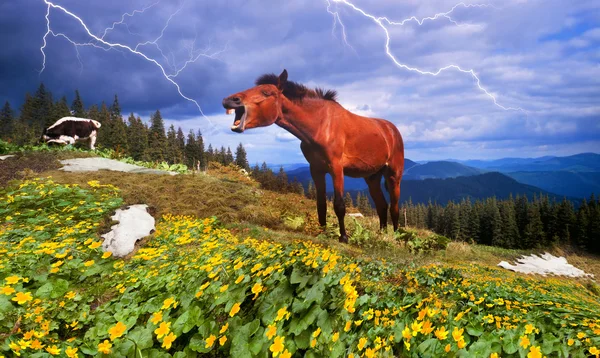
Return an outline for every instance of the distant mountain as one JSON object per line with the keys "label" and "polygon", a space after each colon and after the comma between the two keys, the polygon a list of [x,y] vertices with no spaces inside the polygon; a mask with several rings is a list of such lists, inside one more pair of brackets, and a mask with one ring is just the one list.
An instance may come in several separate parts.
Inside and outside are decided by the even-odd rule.
{"label": "distant mountain", "polygon": [[467,165],[491,171],[497,171],[505,173],[512,172],[530,172],[534,171],[539,172],[562,171],[583,172],[600,172],[600,154],[592,153],[583,153],[575,155],[562,157],[519,158],[506,158],[488,161],[474,160],[460,161],[455,159],[454,161]]}
{"label": "distant mountain", "polygon": [[272,170],[277,173],[282,166],[286,172],[298,169],[298,168],[307,167],[307,163],[290,163],[286,164],[268,164],[267,166]]}
{"label": "distant mountain", "polygon": [[[304,166],[291,170],[286,170],[286,174],[291,181],[295,178],[304,185],[305,189],[307,188],[309,183],[312,179],[308,165],[305,164]],[[367,186],[363,178],[353,178],[346,176],[344,182],[345,190],[358,190],[367,189]],[[328,192],[333,192],[333,186],[331,176],[327,174],[326,179],[326,186]],[[405,171],[413,167],[419,165],[409,159],[405,159]]]}
{"label": "distant mountain", "polygon": [[535,186],[553,193],[561,195],[574,197],[579,199],[588,198],[593,193],[600,194],[600,172],[582,172],[560,171],[553,171],[549,172],[519,172],[507,173],[505,174],[522,183]]}
{"label": "distant mountain", "polygon": [[451,178],[463,176],[469,176],[482,174],[487,171],[481,169],[468,166],[460,163],[448,161],[435,161],[423,164],[419,164],[412,167],[405,171],[404,174],[403,179],[409,180],[438,179]]}
{"label": "distant mountain", "polygon": [[[523,195],[532,198],[536,195],[548,195],[551,199],[562,200],[563,196],[554,194],[533,186],[520,183],[513,179],[503,174],[494,172],[471,176],[466,176],[454,178],[440,179],[410,180],[403,180],[401,186],[401,202],[407,201],[410,197],[413,203],[426,203],[430,200],[444,205],[449,201],[459,201],[464,198],[469,197],[473,200],[486,198],[494,196],[499,199],[504,199],[510,196]],[[351,194],[355,199],[358,191],[354,190]],[[389,199],[387,192],[385,196]]]}

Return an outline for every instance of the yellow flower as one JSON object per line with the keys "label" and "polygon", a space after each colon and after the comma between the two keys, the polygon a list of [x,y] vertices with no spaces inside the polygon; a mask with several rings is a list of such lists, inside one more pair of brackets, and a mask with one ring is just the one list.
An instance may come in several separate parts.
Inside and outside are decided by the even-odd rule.
{"label": "yellow flower", "polygon": [[589,351],[590,354],[597,356],[600,354],[600,350],[594,346],[590,348]]}
{"label": "yellow flower", "polygon": [[108,251],[107,251],[103,253],[102,258],[103,259],[110,258],[108,257],[112,256],[112,252]]}
{"label": "yellow flower", "polygon": [[527,358],[542,358],[541,349],[539,346],[532,346],[530,349],[529,353],[527,354]]}
{"label": "yellow flower", "polygon": [[91,260],[84,262],[84,266],[87,267],[91,266],[93,265],[95,261],[94,260]]}
{"label": "yellow flower", "polygon": [[228,328],[229,324],[227,322],[226,324],[222,326],[219,332],[219,334],[223,334]]}
{"label": "yellow flower", "polygon": [[498,353],[495,353],[495,352],[491,354],[490,357],[491,358],[499,358],[499,357]]}
{"label": "yellow flower", "polygon": [[587,336],[586,335],[584,332],[579,332],[577,335],[578,339],[582,339]]}
{"label": "yellow flower", "polygon": [[291,354],[287,349],[282,353],[280,358],[291,358]]}
{"label": "yellow flower", "polygon": [[240,311],[240,303],[235,303],[231,309],[229,314],[231,318],[232,317]]}
{"label": "yellow flower", "polygon": [[275,321],[278,321],[284,318],[284,317],[288,312],[286,307],[282,307],[284,308],[279,309],[277,313],[277,318],[276,316]]}
{"label": "yellow flower", "polygon": [[316,338],[320,335],[321,331],[321,330],[320,326],[319,328],[316,328],[318,329],[314,331],[312,335],[315,339]]}
{"label": "yellow flower", "polygon": [[358,349],[361,350],[364,348],[368,341],[366,338],[362,337],[359,340],[359,342],[357,346]]}
{"label": "yellow flower", "polygon": [[67,347],[65,351],[65,352],[69,358],[79,357],[78,356],[77,352],[79,348]]}
{"label": "yellow flower", "polygon": [[344,331],[347,332],[351,329],[352,321],[347,321],[345,326]]}
{"label": "yellow flower", "polygon": [[206,340],[205,348],[211,348],[214,343],[216,339],[216,336],[214,335],[210,335]]}
{"label": "yellow flower", "polygon": [[265,333],[265,334],[269,340],[270,340],[276,335],[277,329],[276,325],[272,324],[273,325],[269,325]]}
{"label": "yellow flower", "polygon": [[164,300],[163,305],[161,309],[169,309],[171,306],[172,305],[175,307],[176,302],[174,298],[172,297],[169,298]]}
{"label": "yellow flower", "polygon": [[421,333],[425,335],[426,335],[430,334],[433,330],[433,326],[431,322],[429,320],[425,320],[423,323],[423,327]]}
{"label": "yellow flower", "polygon": [[454,327],[454,329],[452,333],[454,340],[458,342],[459,340],[463,339],[463,336],[464,328],[461,328],[459,331],[458,327]]}
{"label": "yellow flower", "polygon": [[155,313],[154,313],[152,317],[151,318],[151,322],[155,325],[162,321],[163,317],[162,313],[163,312],[159,311]]}
{"label": "yellow flower", "polygon": [[112,345],[108,340],[104,340],[104,342],[98,344],[98,351],[104,354],[110,354]]}
{"label": "yellow flower", "polygon": [[410,328],[408,326],[404,326],[406,327],[402,330],[402,335],[405,339],[409,340],[413,337],[412,336],[410,332]]}
{"label": "yellow flower", "polygon": [[252,287],[251,292],[255,294],[255,297],[254,295],[253,300],[257,298],[258,294],[262,291],[263,286],[259,283],[257,283]]}
{"label": "yellow flower", "polygon": [[175,340],[177,336],[173,334],[173,331],[166,336],[165,337],[163,341],[162,348],[164,348],[168,350],[170,349],[172,344]]}
{"label": "yellow flower", "polygon": [[528,323],[525,327],[525,334],[531,334],[535,329],[535,327],[533,325],[529,324]]}
{"label": "yellow flower", "polygon": [[444,349],[446,351],[444,352],[449,352],[451,349],[451,345],[449,344],[447,344]]}
{"label": "yellow flower", "polygon": [[15,289],[9,286],[2,286],[4,287],[0,288],[0,293],[1,293],[8,296],[13,294],[15,291]]}
{"label": "yellow flower", "polygon": [[333,334],[332,338],[332,342],[336,342],[339,338],[339,332],[337,332]]}
{"label": "yellow flower", "polygon": [[97,242],[94,242],[90,245],[89,246],[90,249],[95,249],[101,246],[101,242],[99,241],[95,241]]}
{"label": "yellow flower", "polygon": [[157,339],[158,337],[159,339],[166,335],[170,332],[170,328],[171,322],[161,322],[160,326],[153,332],[157,335]]}
{"label": "yellow flower", "polygon": [[110,340],[113,341],[117,338],[121,337],[123,334],[127,329],[126,325],[119,321],[117,324],[109,329],[108,332],[110,335]]}
{"label": "yellow flower", "polygon": [[246,275],[242,274],[239,276],[238,277],[235,282],[235,284],[239,284],[244,278],[245,276]]}
{"label": "yellow flower", "polygon": [[35,350],[39,350],[43,348],[45,346],[37,339],[35,339],[31,344],[31,348]]}
{"label": "yellow flower", "polygon": [[10,277],[6,277],[5,280],[7,283],[8,284],[10,285],[18,283],[18,282],[20,279],[20,277],[16,276],[8,276]]}
{"label": "yellow flower", "polygon": [[54,345],[50,347],[45,348],[47,349],[45,350],[52,355],[59,355],[61,353],[61,349],[59,348],[55,345]]}
{"label": "yellow flower", "polygon": [[219,290],[221,293],[226,291],[228,289],[228,285],[223,285],[225,286],[222,286]]}
{"label": "yellow flower", "polygon": [[412,335],[415,336],[422,331],[422,326],[423,324],[416,321],[414,321],[411,325]]}
{"label": "yellow flower", "polygon": [[519,338],[521,339],[520,340],[519,345],[526,349],[530,345],[530,341],[527,336],[523,336]]}
{"label": "yellow flower", "polygon": [[18,293],[17,291],[16,296],[11,300],[16,302],[20,305],[32,300],[32,297],[30,292],[25,293],[19,292]]}
{"label": "yellow flower", "polygon": [[227,337],[226,336],[222,336],[219,340],[219,341],[220,346],[222,346],[226,343],[227,339]]}
{"label": "yellow flower", "polygon": [[280,336],[276,336],[274,342],[270,347],[270,351],[273,353],[273,357],[277,357],[284,349],[284,341],[285,337]]}
{"label": "yellow flower", "polygon": [[568,343],[567,341],[568,346],[572,346],[573,345],[575,341],[572,339],[568,339]]}
{"label": "yellow flower", "polygon": [[440,340],[445,340],[447,337],[449,333],[449,331],[447,331],[446,332],[445,327],[441,326],[443,327],[436,329],[436,331],[434,333],[436,337]]}
{"label": "yellow flower", "polygon": [[315,347],[317,343],[317,339],[312,339],[310,343],[310,347],[313,348]]}
{"label": "yellow flower", "polygon": [[68,299],[74,299],[76,296],[76,292],[72,291],[70,291],[64,296]]}
{"label": "yellow flower", "polygon": [[459,349],[461,349],[465,347],[466,345],[465,340],[464,342],[464,338],[461,338],[457,343]]}

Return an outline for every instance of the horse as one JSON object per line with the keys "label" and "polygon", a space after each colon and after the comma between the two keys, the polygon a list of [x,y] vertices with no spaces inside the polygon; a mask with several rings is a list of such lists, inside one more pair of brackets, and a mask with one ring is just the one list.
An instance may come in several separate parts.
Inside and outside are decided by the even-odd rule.
{"label": "horse", "polygon": [[316,199],[319,223],[323,228],[326,224],[326,212],[327,208],[325,175],[330,174],[333,180],[334,192],[334,210],[339,222],[340,242],[347,244],[348,240],[344,222],[345,211],[344,192],[344,175],[357,178],[364,178],[368,186],[370,195],[375,203],[382,231],[387,227],[387,215],[388,205],[381,187],[381,178],[385,177],[385,186],[390,196],[390,204],[389,208],[394,231],[398,230],[400,187],[404,166],[404,145],[402,137],[396,126],[387,120],[365,117],[352,113],[341,106],[336,100],[337,92],[332,90],[309,89],[305,86],[288,80],[288,71],[284,69],[280,75],[270,74],[263,75],[256,80],[255,87],[234,94],[224,98],[222,102],[227,114],[235,113],[235,117],[231,130],[240,134],[248,129],[268,126],[276,124],[289,132],[301,141],[301,150],[309,164],[317,195]]}

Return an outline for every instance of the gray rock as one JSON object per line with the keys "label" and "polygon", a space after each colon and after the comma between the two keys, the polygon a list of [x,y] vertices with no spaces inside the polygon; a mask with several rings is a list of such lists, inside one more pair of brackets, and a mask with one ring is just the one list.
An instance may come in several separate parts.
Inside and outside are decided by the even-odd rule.
{"label": "gray rock", "polygon": [[0,156],[0,160],[4,160],[12,157],[15,157],[15,155],[2,155],[4,156]]}
{"label": "gray rock", "polygon": [[70,159],[59,161],[64,165],[60,170],[71,172],[83,172],[103,170],[108,170],[132,173],[158,174],[163,175],[167,174],[172,175],[176,175],[179,173],[147,168],[110,159],[104,158],[94,157],[92,158],[82,158]]}

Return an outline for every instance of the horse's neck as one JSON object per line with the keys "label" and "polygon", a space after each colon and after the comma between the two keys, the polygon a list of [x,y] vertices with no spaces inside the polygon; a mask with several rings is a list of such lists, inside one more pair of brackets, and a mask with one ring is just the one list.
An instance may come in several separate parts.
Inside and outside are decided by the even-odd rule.
{"label": "horse's neck", "polygon": [[323,115],[319,113],[325,110],[322,105],[313,105],[309,106],[305,105],[300,105],[292,102],[286,98],[283,99],[282,110],[283,117],[278,120],[276,124],[283,128],[302,141],[310,143],[314,142],[320,129],[328,119]]}

